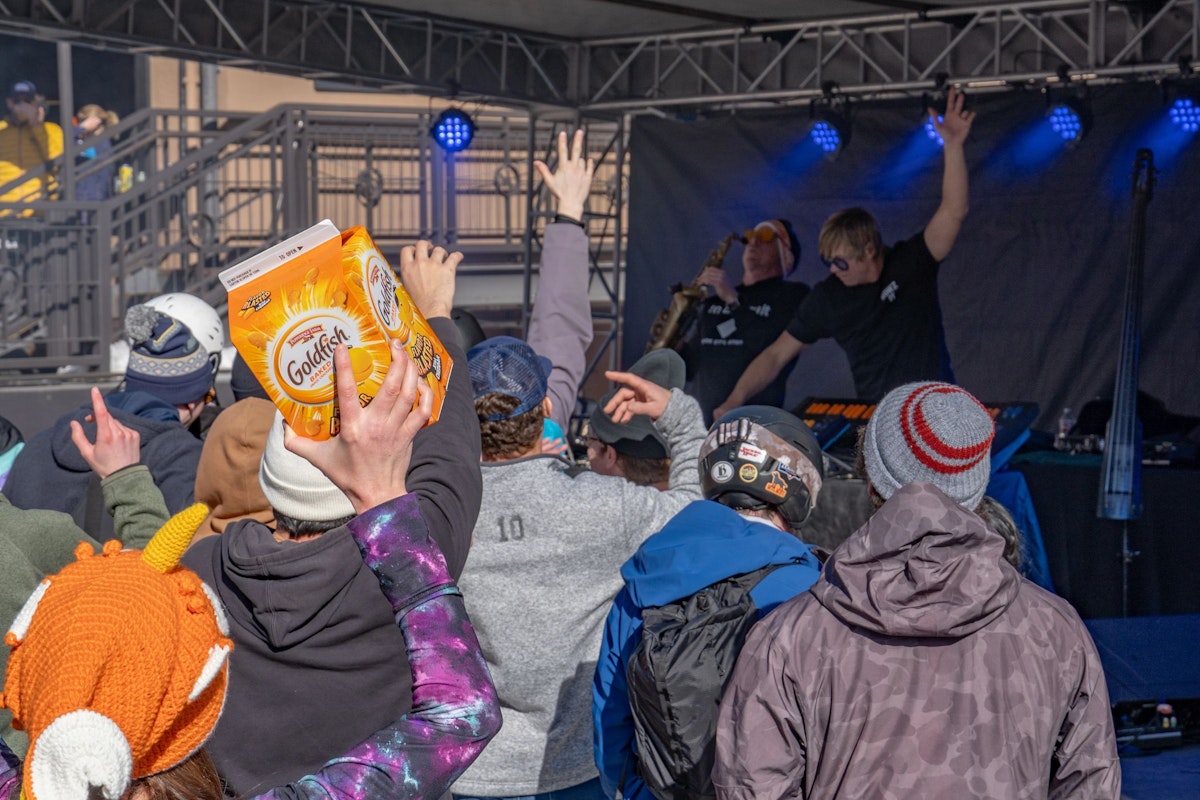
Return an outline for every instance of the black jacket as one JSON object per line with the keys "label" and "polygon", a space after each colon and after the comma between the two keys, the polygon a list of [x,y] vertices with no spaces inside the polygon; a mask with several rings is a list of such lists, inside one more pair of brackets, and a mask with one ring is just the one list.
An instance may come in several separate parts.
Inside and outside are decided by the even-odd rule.
{"label": "black jacket", "polygon": [[[86,508],[91,471],[71,439],[70,420],[80,421],[90,441],[95,441],[96,423],[84,421],[92,410],[90,403],[59,418],[52,426],[29,439],[14,463],[4,488],[5,495],[17,508],[54,510],[70,514],[77,524],[101,542],[114,538],[113,521],[100,499],[96,515],[100,525],[98,530],[88,529]],[[175,408],[146,392],[111,392],[105,399],[110,412],[118,421],[139,432],[142,464],[147,466],[171,515],[193,504],[196,470],[203,444],[181,426]]]}

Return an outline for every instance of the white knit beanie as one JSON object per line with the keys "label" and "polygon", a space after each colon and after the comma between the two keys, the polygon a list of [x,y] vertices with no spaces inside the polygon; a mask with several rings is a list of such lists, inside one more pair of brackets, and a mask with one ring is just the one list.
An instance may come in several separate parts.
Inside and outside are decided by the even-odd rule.
{"label": "white knit beanie", "polygon": [[926,382],[906,384],[888,393],[878,405],[867,426],[864,444],[864,453],[868,477],[878,493],[886,500],[902,486],[915,482],[930,482],[961,506],[973,511],[983,498],[990,476],[990,449],[994,433],[992,417],[978,400],[960,387],[942,383]]}
{"label": "white knit beanie", "polygon": [[344,493],[327,477],[306,459],[286,449],[284,445],[284,426],[282,414],[277,410],[269,432],[259,472],[260,485],[267,500],[276,511],[288,517],[303,521],[326,522],[356,515],[355,509]]}

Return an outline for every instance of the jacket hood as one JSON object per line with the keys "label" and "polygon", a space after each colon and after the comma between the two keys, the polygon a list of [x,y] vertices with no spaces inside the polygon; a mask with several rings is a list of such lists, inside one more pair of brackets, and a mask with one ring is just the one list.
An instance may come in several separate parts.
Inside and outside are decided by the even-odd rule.
{"label": "jacket hood", "polygon": [[744,519],[731,509],[714,501],[700,500],[688,504],[658,532],[647,539],[620,569],[634,603],[641,608],[660,606],[686,597],[715,582],[767,566],[811,559],[815,568],[817,563],[808,546],[791,534],[781,531],[769,524]]}
{"label": "jacket hood", "polygon": [[1003,559],[1004,537],[988,528],[982,519],[953,502],[932,484],[914,483],[900,488],[865,524],[839,547],[826,563],[822,578],[810,589],[822,606],[844,623],[879,634],[896,637],[960,638],[981,629],[1002,613],[1015,598],[1021,582],[1018,573]]}
{"label": "jacket hood", "polygon": [[242,520],[230,524],[218,539],[218,556],[223,564],[216,589],[219,594],[233,591],[237,596],[223,601],[233,623],[258,632],[260,638],[276,649],[294,646],[325,630],[338,611],[343,597],[362,565],[362,558],[347,528],[340,527],[306,542],[276,542],[269,527],[251,520]]}
{"label": "jacket hood", "polygon": [[0,454],[6,453],[17,445],[24,442],[24,438],[20,430],[6,418],[0,416]]}
{"label": "jacket hood", "polygon": [[235,403],[220,413],[208,431],[196,473],[195,499],[209,506],[212,512],[197,530],[197,537],[220,533],[234,520],[248,517],[268,525],[275,517],[260,485],[258,475],[269,430],[274,419],[275,407],[270,401],[255,397],[250,397]]}
{"label": "jacket hood", "polygon": [[[116,419],[139,433],[143,444],[169,426],[180,427],[179,415],[174,407],[147,393],[136,392],[113,392],[105,396],[104,400],[109,410]],[[71,438],[70,420],[79,421],[90,441],[95,441],[96,431],[95,421],[88,422],[85,418],[93,412],[90,401],[85,405],[55,421],[51,442],[51,452],[57,465],[70,472],[89,472],[90,468],[79,453]]]}

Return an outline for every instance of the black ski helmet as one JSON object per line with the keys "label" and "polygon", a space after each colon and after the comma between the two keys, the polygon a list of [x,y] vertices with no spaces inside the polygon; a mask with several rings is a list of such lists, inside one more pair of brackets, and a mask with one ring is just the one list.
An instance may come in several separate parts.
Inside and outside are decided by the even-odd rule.
{"label": "black ski helmet", "polygon": [[788,525],[795,530],[807,519],[815,504],[823,479],[823,454],[809,427],[792,414],[771,406],[743,406],[727,413],[713,424],[700,451],[701,488],[704,497],[731,507],[757,510],[776,507]]}

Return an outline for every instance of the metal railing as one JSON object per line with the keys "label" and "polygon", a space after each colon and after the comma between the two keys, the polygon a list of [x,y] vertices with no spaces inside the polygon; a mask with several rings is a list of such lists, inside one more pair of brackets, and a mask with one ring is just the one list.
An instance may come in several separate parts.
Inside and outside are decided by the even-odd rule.
{"label": "metal railing", "polygon": [[[48,176],[50,184],[74,185],[92,175],[120,174],[122,191],[99,203],[64,199],[0,205],[0,383],[22,370],[107,369],[109,343],[118,335],[125,308],[164,291],[190,291],[221,309],[225,296],[217,276],[223,268],[326,217],[342,228],[364,224],[385,253],[394,254],[401,244],[425,237],[461,248],[471,256],[463,276],[526,275],[523,302],[527,306],[539,228],[547,216],[547,198],[531,169],[534,158],[552,160],[554,136],[575,118],[541,119],[517,112],[475,112],[477,134],[470,150],[451,157],[441,152],[427,135],[433,117],[428,109],[340,108],[282,105],[260,114],[146,109],[135,113],[89,143],[100,156],[71,165],[59,159],[22,176],[9,187],[36,175]],[[624,170],[623,125],[611,122],[593,124],[594,139],[608,141],[594,187],[592,233],[604,232],[593,256],[593,274],[603,288],[600,317],[610,321],[615,344],[619,278],[622,199],[618,177]],[[9,369],[4,358],[20,359]]]}

